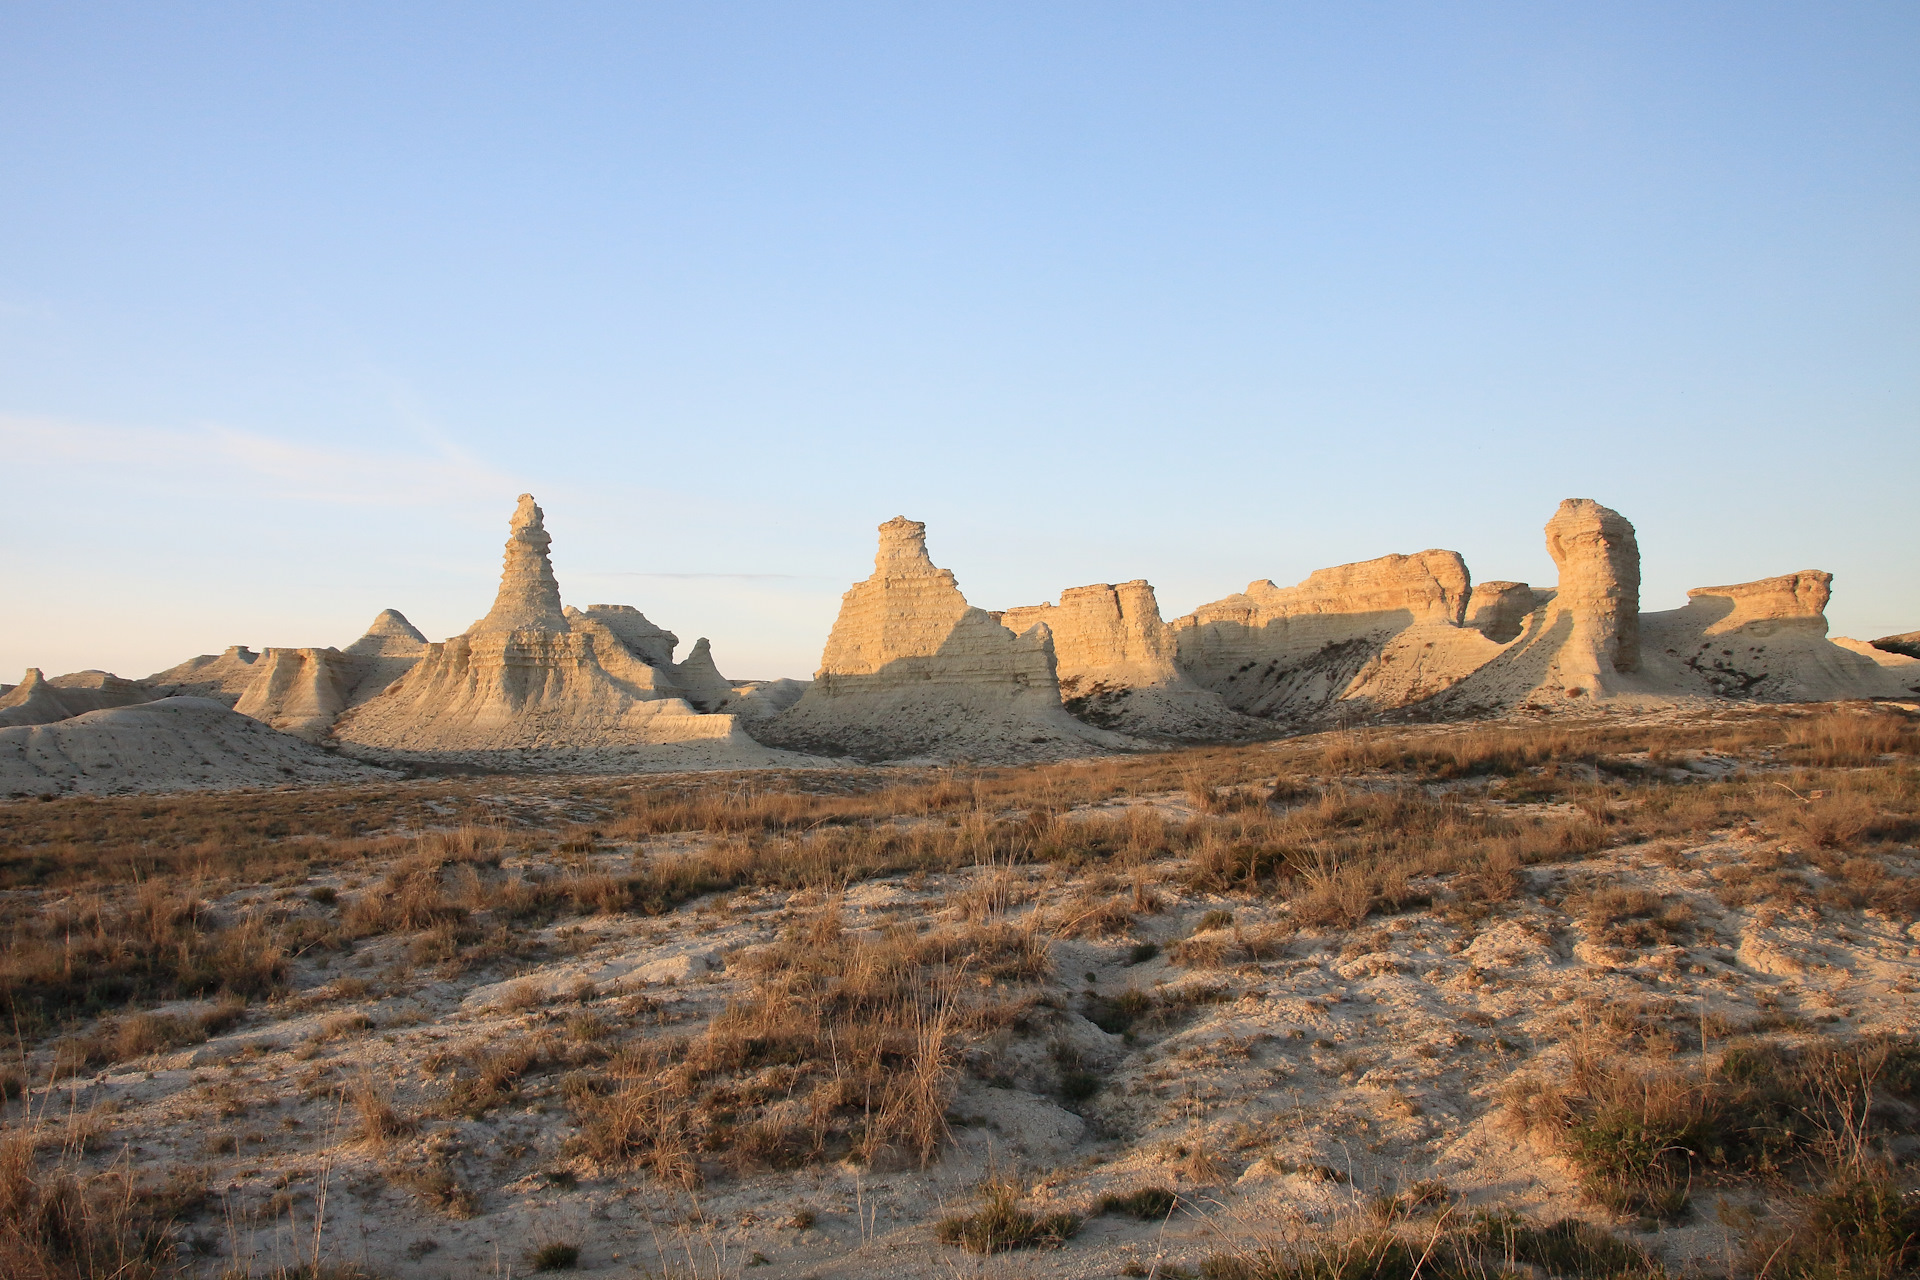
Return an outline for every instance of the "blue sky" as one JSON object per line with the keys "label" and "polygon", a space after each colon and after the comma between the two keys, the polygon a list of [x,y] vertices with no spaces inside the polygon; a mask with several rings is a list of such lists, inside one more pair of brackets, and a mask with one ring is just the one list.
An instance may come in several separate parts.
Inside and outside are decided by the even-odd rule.
{"label": "blue sky", "polygon": [[1554,580],[1539,530],[1563,496],[1596,497],[1639,526],[1647,609],[1680,605],[1685,589],[1818,566],[1835,572],[1834,632],[1869,636],[1919,628],[1920,428],[1920,9],[1911,4],[336,4],[7,4],[0,15],[0,674],[99,666],[135,676],[224,645],[345,644],[388,605],[440,639],[487,611],[514,494],[540,497],[567,601],[633,603],[739,677],[811,674],[844,586],[870,571],[874,525],[899,512],[929,522],[932,553],[984,608],[1036,602],[1083,582],[1149,578],[1169,618],[1260,579],[1431,545],[1461,550],[1477,579]]}

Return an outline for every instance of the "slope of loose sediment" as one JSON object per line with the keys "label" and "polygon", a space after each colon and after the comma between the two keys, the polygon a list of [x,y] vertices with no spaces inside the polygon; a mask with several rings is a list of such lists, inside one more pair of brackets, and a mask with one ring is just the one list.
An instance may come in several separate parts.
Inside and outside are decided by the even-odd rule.
{"label": "slope of loose sediment", "polygon": [[925,524],[897,517],[880,526],[874,574],[847,591],[813,683],[790,710],[754,727],[761,740],[810,751],[853,755],[868,759],[935,758],[1027,759],[1124,746],[1128,740],[1073,719],[1062,707],[1051,636],[1042,624],[1019,636],[965,601],[951,572],[933,565],[925,547]]}
{"label": "slope of loose sediment", "polygon": [[1436,549],[1322,569],[1290,589],[1263,580],[1172,623],[1180,669],[1202,687],[1220,695],[1232,709],[1248,714],[1287,720],[1311,719],[1339,706],[1358,715],[1384,711],[1433,696],[1498,653],[1500,646],[1462,624],[1472,586],[1459,553]]}
{"label": "slope of loose sediment", "polygon": [[341,782],[387,776],[358,762],[341,759],[206,698],[175,696],[152,702],[86,713],[54,724],[0,728],[0,796],[46,795],[73,792],[97,794],[265,786],[291,782]]}
{"label": "slope of loose sediment", "polygon": [[1265,731],[1269,726],[1230,710],[1219,694],[1200,687],[1177,669],[1175,638],[1162,619],[1152,586],[1142,579],[1119,584],[1096,584],[1063,590],[1058,604],[1018,607],[996,615],[1001,624],[1019,634],[1043,623],[1052,636],[1063,703],[1074,716],[1097,726],[1147,738],[1180,741],[1214,741],[1238,739]]}

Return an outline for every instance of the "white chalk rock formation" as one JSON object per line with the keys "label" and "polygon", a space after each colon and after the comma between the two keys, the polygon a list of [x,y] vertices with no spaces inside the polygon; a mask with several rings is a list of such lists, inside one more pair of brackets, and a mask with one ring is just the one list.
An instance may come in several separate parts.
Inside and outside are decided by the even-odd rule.
{"label": "white chalk rock formation", "polygon": [[1832,574],[1807,570],[1746,583],[1689,590],[1686,607],[1642,615],[1643,640],[1650,660],[1657,654],[1659,675],[1686,692],[1771,702],[1815,701],[1874,696],[1903,696],[1920,691],[1914,665],[1885,662],[1852,646],[1829,641],[1825,608],[1830,598]]}
{"label": "white chalk rock formation", "polygon": [[261,656],[243,645],[229,647],[219,655],[200,655],[146,678],[145,682],[168,694],[211,698],[233,707],[259,672],[254,667]]}
{"label": "white chalk rock formation", "polygon": [[139,704],[90,712],[54,724],[0,728],[0,797],[73,793],[97,794],[271,786],[293,782],[338,783],[394,776],[354,761],[344,760],[233,711],[217,700],[177,696]]}
{"label": "white chalk rock formation", "polygon": [[1524,631],[1529,615],[1553,598],[1553,592],[1535,592],[1528,584],[1504,581],[1490,581],[1472,586],[1466,624],[1492,640],[1503,644],[1516,638]]}
{"label": "white chalk rock formation", "polygon": [[1566,499],[1545,527],[1547,548],[1560,573],[1552,609],[1571,620],[1571,632],[1562,661],[1564,671],[1591,660],[1597,686],[1609,683],[1605,672],[1629,673],[1640,669],[1639,616],[1640,563],[1635,530],[1622,515],[1589,499]]}
{"label": "white chalk rock formation", "polygon": [[600,606],[590,611],[564,610],[550,562],[543,514],[530,495],[522,495],[510,526],[500,587],[491,610],[463,634],[427,647],[416,664],[383,692],[343,714],[333,729],[339,742],[380,757],[451,757],[510,764],[526,751],[586,753],[600,763],[614,763],[609,751],[631,767],[648,767],[640,748],[682,745],[698,749],[655,754],[662,764],[678,759],[687,767],[779,762],[745,735],[731,715],[701,715],[680,696],[670,671],[647,660],[663,636],[670,655],[672,639],[630,609]]}
{"label": "white chalk rock formation", "polygon": [[719,672],[712,658],[708,639],[698,638],[687,659],[670,667],[672,680],[682,696],[699,711],[708,712],[727,710],[735,700],[734,687]]}
{"label": "white chalk rock formation", "polygon": [[29,669],[19,685],[11,686],[0,697],[0,726],[52,723],[93,711],[148,702],[159,696],[159,691],[145,682],[129,680],[96,669],[45,679],[39,669]]}
{"label": "white chalk rock formation", "polygon": [[678,640],[676,635],[653,624],[638,609],[625,605],[595,604],[582,611],[569,608],[565,613],[570,620],[582,616],[607,628],[632,652],[650,665],[663,668],[671,665]]}
{"label": "white chalk rock formation", "polygon": [[1043,623],[1052,636],[1063,703],[1073,715],[1096,726],[1144,737],[1186,741],[1214,741],[1242,738],[1261,731],[1265,725],[1229,710],[1221,696],[1198,686],[1177,669],[1175,636],[1162,619],[1153,589],[1144,579],[1118,584],[1098,584],[1066,589],[1057,603],[1014,608],[994,616],[1004,626],[1019,634]]}
{"label": "white chalk rock formation", "polygon": [[239,713],[259,720],[277,729],[314,742],[324,737],[346,706],[365,669],[355,660],[332,648],[267,648],[255,666],[257,674],[233,708]]}
{"label": "white chalk rock formation", "polygon": [[782,678],[773,680],[752,680],[735,682],[731,686],[732,696],[725,709],[749,724],[769,719],[787,710],[797,703],[811,685],[810,681]]}
{"label": "white chalk rock formation", "polygon": [[952,572],[933,565],[925,547],[925,524],[898,516],[880,526],[874,574],[846,592],[813,683],[791,709],[755,729],[764,741],[875,760],[921,757],[1011,760],[1049,757],[1126,744],[1127,740],[1076,721],[1062,708],[1051,636],[1042,624],[1019,636],[965,601]]}
{"label": "white chalk rock formation", "polygon": [[1247,714],[1290,720],[1311,719],[1339,708],[1365,715],[1429,699],[1500,651],[1499,646],[1463,623],[1472,585],[1464,562],[1457,552],[1432,549],[1412,555],[1396,555],[1320,570],[1290,589],[1265,580],[1172,622],[1180,669],[1202,687],[1222,695],[1229,707]]}

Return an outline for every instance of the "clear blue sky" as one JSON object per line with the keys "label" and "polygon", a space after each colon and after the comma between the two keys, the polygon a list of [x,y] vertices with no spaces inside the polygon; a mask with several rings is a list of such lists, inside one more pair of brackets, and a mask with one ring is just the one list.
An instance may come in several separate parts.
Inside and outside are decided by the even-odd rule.
{"label": "clear blue sky", "polygon": [[135,676],[224,645],[346,644],[386,605],[443,638],[487,611],[515,493],[531,489],[546,508],[566,600],[633,603],[738,676],[810,675],[845,585],[870,571],[874,525],[899,512],[929,522],[932,553],[984,608],[1036,602],[1083,582],[1150,578],[1169,617],[1262,579],[1429,545],[1460,549],[1478,579],[1554,580],[1539,530],[1563,496],[1596,497],[1638,524],[1649,609],[1678,606],[1686,588],[1815,567],[1835,572],[1834,632],[1869,636],[1920,627],[1920,5],[1898,3],[1280,4],[95,4],[0,5],[0,679],[97,665]]}

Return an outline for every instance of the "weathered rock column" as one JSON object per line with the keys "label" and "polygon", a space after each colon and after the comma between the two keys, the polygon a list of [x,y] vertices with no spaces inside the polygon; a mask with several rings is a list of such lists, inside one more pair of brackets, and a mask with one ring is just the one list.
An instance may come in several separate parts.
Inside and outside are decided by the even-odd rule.
{"label": "weathered rock column", "polygon": [[1633,525],[1618,513],[1590,499],[1566,499],[1545,527],[1547,548],[1560,573],[1554,608],[1571,616],[1576,635],[1591,645],[1599,667],[1623,673],[1636,671],[1640,668],[1639,612],[1640,559]]}

